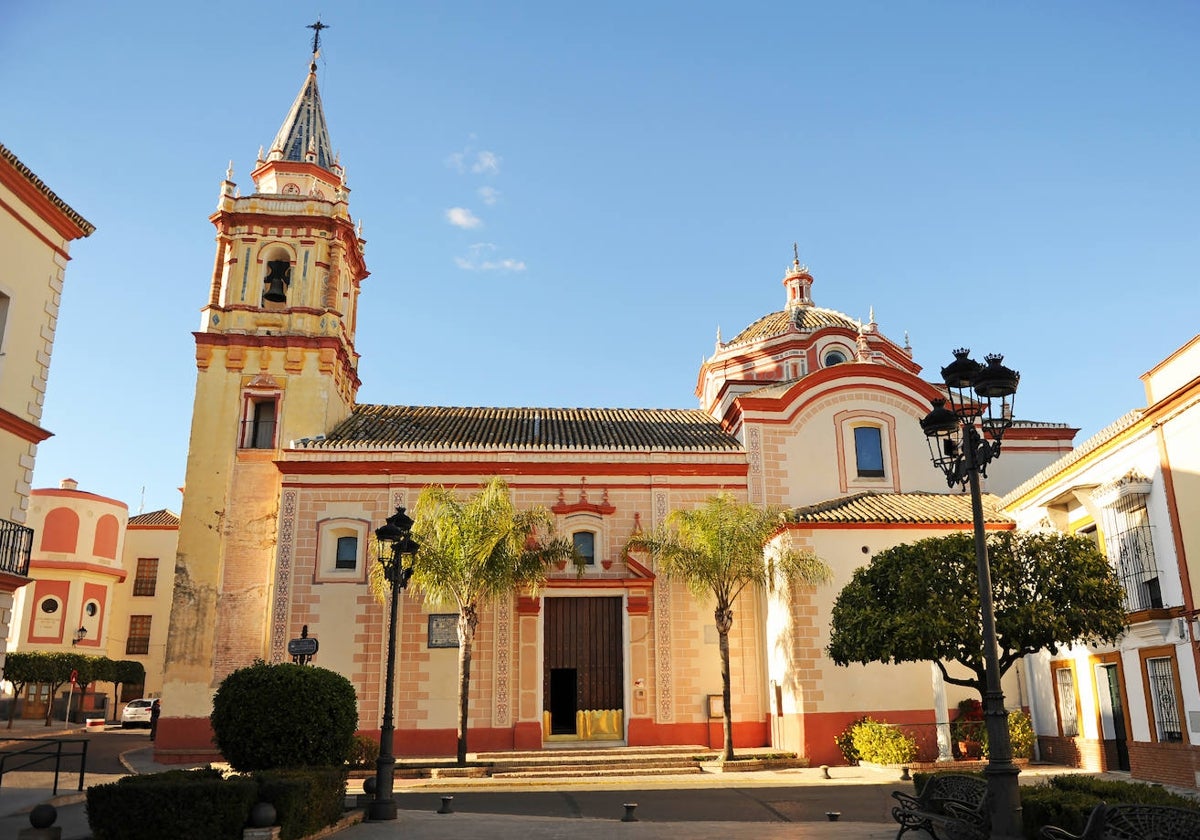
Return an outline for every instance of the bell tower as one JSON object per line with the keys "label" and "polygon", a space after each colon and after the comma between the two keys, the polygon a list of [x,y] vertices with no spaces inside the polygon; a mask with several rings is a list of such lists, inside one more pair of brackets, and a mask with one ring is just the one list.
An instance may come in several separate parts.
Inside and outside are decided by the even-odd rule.
{"label": "bell tower", "polygon": [[212,746],[208,720],[213,689],[231,671],[267,656],[263,627],[268,627],[282,477],[275,460],[291,440],[324,434],[350,414],[359,384],[355,346],[356,310],[361,283],[367,276],[363,241],[350,216],[345,172],[332,148],[316,81],[321,32],[326,26],[317,21],[307,76],[268,150],[259,152],[252,172],[253,192],[241,196],[230,164],[211,220],[216,229],[216,256],[198,331],[194,333],[197,376],[176,565],[176,582],[165,663],[164,712],[155,746],[164,761],[188,750]]}

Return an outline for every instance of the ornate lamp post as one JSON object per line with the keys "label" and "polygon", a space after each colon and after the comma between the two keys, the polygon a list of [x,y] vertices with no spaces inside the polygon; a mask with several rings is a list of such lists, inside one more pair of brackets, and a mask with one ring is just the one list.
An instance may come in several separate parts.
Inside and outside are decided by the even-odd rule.
{"label": "ornate lamp post", "polygon": [[406,515],[404,506],[400,506],[374,534],[381,545],[391,544],[390,557],[382,549],[379,561],[383,565],[386,578],[391,589],[384,707],[381,729],[379,754],[376,765],[374,798],[368,806],[367,818],[374,821],[397,820],[397,807],[393,797],[395,762],[393,751],[394,721],[393,717],[395,665],[395,646],[398,594],[405,589],[412,574],[412,566],[403,567],[402,557],[414,555],[420,546],[411,538],[412,519]]}
{"label": "ornate lamp post", "polygon": [[1003,692],[1001,688],[990,570],[985,537],[980,482],[988,464],[1000,454],[1002,436],[1012,424],[1012,400],[1019,382],[1019,373],[1002,365],[1003,355],[986,355],[986,366],[970,359],[968,349],[956,349],[954,362],[940,370],[949,396],[950,408],[942,398],[933,400],[933,409],[921,422],[934,464],[944,472],[949,486],[968,484],[971,498],[985,665],[984,714],[989,743],[989,762],[984,771],[991,799],[992,837],[1013,840],[1023,837],[1021,807],[1017,776],[1020,770],[1014,765]]}

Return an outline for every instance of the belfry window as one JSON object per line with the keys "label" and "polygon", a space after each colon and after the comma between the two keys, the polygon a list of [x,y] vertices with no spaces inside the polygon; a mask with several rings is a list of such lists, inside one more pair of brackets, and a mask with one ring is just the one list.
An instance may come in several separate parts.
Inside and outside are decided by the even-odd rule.
{"label": "belfry window", "polygon": [[243,421],[242,448],[261,449],[270,449],[275,447],[277,420],[277,400],[273,397],[251,399],[247,405],[245,417]]}

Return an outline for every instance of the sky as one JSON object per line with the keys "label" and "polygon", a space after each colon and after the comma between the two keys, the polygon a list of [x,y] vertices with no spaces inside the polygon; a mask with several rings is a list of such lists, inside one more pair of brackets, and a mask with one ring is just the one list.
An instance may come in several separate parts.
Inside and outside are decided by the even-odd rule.
{"label": "sky", "polygon": [[934,381],[957,347],[998,354],[1022,374],[1016,416],[1078,426],[1078,443],[1145,401],[1140,376],[1200,330],[1200,4],[1181,2],[654,2],[258,2],[246,4],[8,0],[0,5],[0,74],[5,90],[0,141],[98,229],[72,247],[42,423],[54,436],[38,447],[35,488],[73,477],[83,489],[128,502],[130,513],[180,507],[195,381],[194,342],[216,255],[211,215],[229,162],[243,194],[259,147],[269,146],[308,71],[313,21],[325,22],[318,76],[332,143],[347,170],[351,215],[363,223],[368,269],[359,309],[360,403],[694,408],[696,376],[720,329],[725,339],[785,303],[781,282],[795,243],[813,275],[815,303],[865,320],[873,307],[880,331],[901,343],[908,332],[916,360]]}

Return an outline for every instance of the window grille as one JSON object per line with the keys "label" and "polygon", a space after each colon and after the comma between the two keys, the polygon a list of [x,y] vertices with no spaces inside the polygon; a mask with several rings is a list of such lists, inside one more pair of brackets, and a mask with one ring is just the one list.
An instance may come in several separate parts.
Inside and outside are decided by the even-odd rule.
{"label": "window grille", "polygon": [[126,655],[148,654],[149,649],[151,621],[153,616],[145,615],[131,615],[130,619],[129,632],[126,645]]}
{"label": "window grille", "polygon": [[1157,733],[1159,741],[1176,742],[1183,740],[1178,703],[1176,695],[1172,664],[1170,657],[1146,659],[1146,666]]}
{"label": "window grille", "polygon": [[156,582],[159,562],[157,558],[138,558],[132,593],[135,596],[154,596],[156,592]]}
{"label": "window grille", "polygon": [[1077,706],[1073,674],[1071,668],[1060,668],[1055,671],[1058,689],[1059,713],[1063,737],[1074,737],[1079,735],[1078,727]]}
{"label": "window grille", "polygon": [[1125,591],[1126,611],[1131,612],[1164,607],[1154,552],[1145,494],[1132,493],[1120,498],[1105,510],[1107,551]]}

